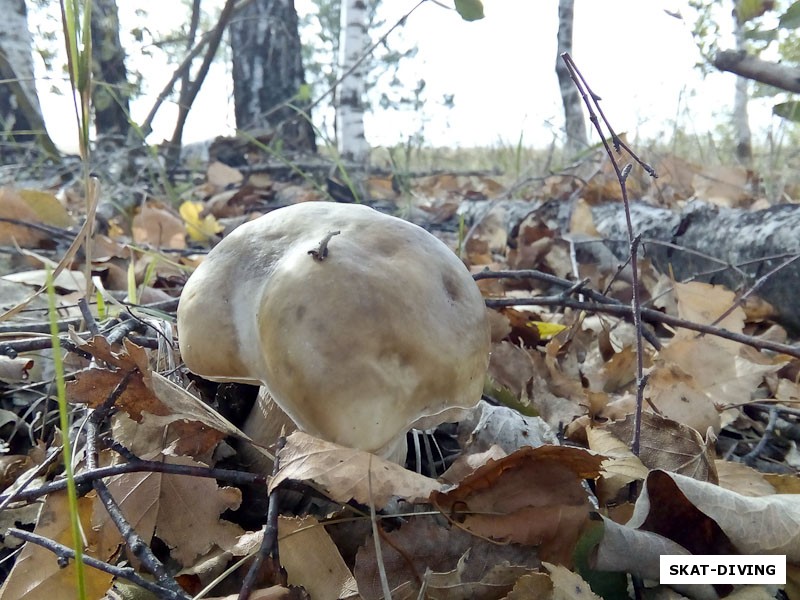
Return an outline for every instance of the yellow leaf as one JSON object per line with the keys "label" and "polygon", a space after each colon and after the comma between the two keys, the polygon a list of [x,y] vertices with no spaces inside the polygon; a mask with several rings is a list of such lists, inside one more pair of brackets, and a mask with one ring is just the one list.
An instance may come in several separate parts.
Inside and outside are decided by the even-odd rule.
{"label": "yellow leaf", "polygon": [[550,339],[568,327],[564,325],[554,323],[534,321],[527,322],[526,326],[538,329],[540,338],[544,340]]}
{"label": "yellow leaf", "polygon": [[216,234],[222,231],[223,227],[219,224],[213,215],[200,216],[203,209],[203,204],[199,202],[186,201],[180,206],[179,211],[181,216],[186,224],[189,235],[192,240],[201,242],[210,240]]}

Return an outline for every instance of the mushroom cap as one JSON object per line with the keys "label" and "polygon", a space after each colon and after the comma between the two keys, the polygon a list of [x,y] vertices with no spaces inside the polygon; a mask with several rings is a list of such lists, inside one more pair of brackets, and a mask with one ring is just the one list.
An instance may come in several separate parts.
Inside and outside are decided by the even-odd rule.
{"label": "mushroom cap", "polygon": [[[332,442],[384,455],[393,451],[409,429],[423,421],[428,427],[445,420],[448,409],[473,407],[480,399],[489,355],[489,327],[482,295],[465,266],[445,244],[418,226],[360,205],[311,202],[281,208],[237,228],[213,249],[184,286],[177,314],[181,356],[190,370],[210,380],[264,384],[278,404],[302,430]],[[311,255],[332,232],[323,261]]]}

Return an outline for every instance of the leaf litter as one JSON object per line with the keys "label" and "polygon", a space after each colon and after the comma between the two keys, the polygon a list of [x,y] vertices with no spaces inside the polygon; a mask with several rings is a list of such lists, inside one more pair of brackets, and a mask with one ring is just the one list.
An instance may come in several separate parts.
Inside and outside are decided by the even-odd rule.
{"label": "leaf litter", "polygon": [[[528,305],[492,307],[493,348],[484,401],[453,435],[463,450],[448,471],[431,477],[296,431],[278,456],[279,468],[268,487],[255,478],[250,485],[169,472],[116,473],[105,481],[130,524],[160,552],[189,594],[211,584],[218,598],[235,594],[244,574],[230,566],[258,549],[270,489],[286,495],[279,527],[279,545],[290,588],[265,584],[250,597],[288,597],[303,588],[314,598],[381,598],[381,564],[396,598],[593,598],[599,574],[623,574],[623,580],[606,579],[617,597],[627,597],[626,573],[641,576],[659,597],[719,597],[711,587],[670,590],[657,586],[658,557],[664,553],[780,553],[788,555],[790,577],[784,593],[800,599],[800,507],[796,469],[789,465],[796,438],[800,359],[689,330],[649,323],[660,345],[645,345],[646,386],[640,456],[631,454],[635,354],[631,325],[617,314],[550,304]],[[82,407],[98,410],[119,390],[99,465],[106,468],[137,460],[156,461],[172,467],[237,468],[238,449],[250,439],[241,431],[243,416],[215,403],[214,386],[181,373],[169,341],[148,337],[143,326],[138,341],[109,342],[108,332],[90,337],[73,327],[68,392],[79,423]],[[599,237],[590,207],[619,199],[614,177],[602,169],[581,189],[572,178],[550,177],[517,199],[528,204],[527,213],[512,228],[514,209],[499,205],[507,187],[496,177],[439,175],[411,180],[411,218],[429,226],[453,222],[469,202],[488,202],[489,212],[474,221],[461,245],[446,227],[436,230],[475,271],[527,268],[584,285],[624,304],[630,300],[630,282],[614,260],[586,263],[575,260],[575,242]],[[146,200],[128,223],[114,219],[99,241],[93,270],[107,299],[104,318],[121,314],[115,292],[160,290],[162,300],[177,297],[186,274],[202,260],[203,249],[272,199],[321,199],[317,191],[262,176],[248,180],[236,169],[213,162],[205,182],[187,195],[179,210],[156,200]],[[9,420],[3,425],[6,454],[21,465],[5,486],[29,479],[29,490],[59,477],[56,469],[43,464],[42,444],[57,444],[58,437],[35,423],[47,415],[48,350],[43,347],[0,362]],[[666,315],[743,334],[788,337],[763,303],[744,302],[730,289],[697,281],[675,281],[646,263],[642,265],[643,298]],[[50,551],[27,543],[0,591],[0,598],[72,598],[70,567],[61,570]],[[672,157],[658,201],[674,205],[699,188],[719,205],[747,205],[736,172],[714,173]],[[139,566],[102,502],[90,491],[80,501],[88,554],[108,563]],[[49,194],[2,189],[4,217],[64,228],[72,225],[62,204]],[[50,491],[30,515],[19,501],[4,509],[17,523],[31,523],[41,536],[68,544],[64,492]],[[518,301],[561,293],[545,281],[527,278],[480,280],[486,298]],[[26,227],[0,223],[2,243],[44,253],[54,242]],[[562,227],[532,210],[537,199],[574,197],[580,195],[568,223]],[[39,285],[41,264],[29,255],[14,267],[16,281]],[[85,287],[81,265],[75,265],[75,283],[59,287],[64,316],[76,314],[69,292]],[[377,176],[365,185],[385,202],[400,202],[400,192]],[[102,597],[113,583],[110,574],[89,568],[91,597]],[[174,307],[162,309],[131,309],[136,318],[165,318]],[[317,498],[311,511],[291,505],[298,496]],[[770,407],[787,408],[769,433]],[[378,511],[377,540],[369,524],[369,506]],[[651,191],[646,180],[631,180],[645,199]],[[749,451],[766,438],[759,456],[747,459]],[[713,178],[728,186],[703,188]],[[5,534],[8,551],[19,545]],[[79,471],[86,468],[84,456],[77,456]]]}

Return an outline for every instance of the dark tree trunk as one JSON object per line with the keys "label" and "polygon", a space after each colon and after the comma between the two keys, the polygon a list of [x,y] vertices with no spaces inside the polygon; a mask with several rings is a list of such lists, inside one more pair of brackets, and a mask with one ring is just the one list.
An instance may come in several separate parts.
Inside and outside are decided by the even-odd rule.
{"label": "dark tree trunk", "polygon": [[281,139],[284,149],[310,151],[316,150],[312,124],[308,120],[309,114],[298,114],[296,107],[305,110],[309,102],[301,102],[298,97],[305,82],[298,28],[298,19],[293,0],[254,0],[239,12],[231,23],[230,32],[232,53],[235,113],[237,128],[247,131],[270,129]]}
{"label": "dark tree trunk", "polygon": [[94,111],[94,124],[98,136],[127,136],[129,128],[129,94],[125,56],[125,52],[121,45],[119,33],[119,21],[116,0],[93,0],[91,17],[92,57],[94,72],[94,85],[92,89],[92,103]]}
{"label": "dark tree trunk", "polygon": [[39,142],[48,153],[57,154],[55,147],[47,134],[34,82],[32,51],[32,38],[28,29],[26,8],[24,0],[0,0],[0,12],[3,16],[4,23],[0,30],[0,141],[5,147],[7,142],[11,142],[11,151],[14,144],[29,142]]}
{"label": "dark tree trunk", "polygon": [[561,56],[564,53],[572,53],[574,9],[574,0],[559,0],[558,8],[559,14],[558,45],[556,61],[556,73],[558,78],[565,117],[565,141],[564,146],[565,158],[569,160],[585,149],[588,143],[582,103],[580,95],[571,79],[567,68]]}

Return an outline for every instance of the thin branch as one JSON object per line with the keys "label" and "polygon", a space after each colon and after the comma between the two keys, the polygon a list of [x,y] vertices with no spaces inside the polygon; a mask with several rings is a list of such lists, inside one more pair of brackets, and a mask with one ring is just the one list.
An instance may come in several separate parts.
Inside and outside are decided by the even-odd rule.
{"label": "thin branch", "polygon": [[769,411],[769,418],[767,426],[761,438],[758,443],[749,453],[742,457],[741,461],[745,464],[752,467],[758,457],[764,449],[769,441],[772,437],[776,428],[779,410],[776,406],[772,406]]}
{"label": "thin branch", "polygon": [[[75,481],[77,486],[91,485],[95,480],[102,479],[126,473],[149,472],[216,479],[238,485],[255,484],[266,484],[267,476],[240,471],[207,467],[173,464],[156,461],[138,460],[132,462],[86,470],[75,475]],[[66,480],[62,479],[42,485],[37,488],[10,493],[0,494],[0,503],[23,501],[31,501],[53,492],[66,489]]]}
{"label": "thin branch", "polygon": [[[146,542],[130,524],[116,500],[102,479],[95,479],[91,484],[100,502],[103,506],[133,555],[139,560],[143,569],[154,576],[160,585],[178,595],[182,593],[182,589],[175,579],[169,573],[164,565],[155,555]],[[91,469],[96,469],[98,465],[98,457],[97,444],[99,428],[105,421],[117,400],[122,395],[135,371],[129,371],[114,388],[102,405],[93,411],[86,424],[86,464]]]}
{"label": "thin branch", "polygon": [[[81,561],[86,565],[114,576],[131,582],[153,593],[157,598],[167,600],[190,600],[190,596],[181,591],[176,591],[165,588],[139,576],[132,567],[119,567],[84,554]],[[74,550],[59,543],[39,535],[12,527],[7,530],[7,534],[27,542],[35,544],[53,552],[59,560],[74,560],[75,556]]]}
{"label": "thin branch", "polygon": [[[140,128],[145,136],[149,135],[152,130],[152,123],[156,114],[165,100],[168,98],[178,80],[182,78],[189,69],[195,58],[202,52],[204,47],[212,41],[217,36],[221,37],[228,23],[220,21],[214,28],[202,36],[200,40],[197,44],[186,56],[174,72],[172,76],[159,93],[155,102]],[[234,13],[239,11],[254,0],[241,0],[234,8]]]}
{"label": "thin branch", "polygon": [[[693,322],[666,314],[653,309],[641,308],[641,314],[643,321],[662,324],[677,328],[681,328],[708,334],[727,339],[761,350],[768,350],[800,359],[800,346],[777,343],[772,341],[729,331],[725,329]],[[630,317],[633,311],[632,307],[624,304],[604,304],[580,301],[560,296],[554,296],[523,298],[494,298],[486,299],[486,306],[490,308],[521,306],[556,306],[607,314],[622,317]]]}
{"label": "thin branch", "polygon": [[212,29],[208,44],[203,60],[193,81],[189,84],[188,69],[184,71],[182,88],[179,95],[178,112],[178,117],[168,153],[168,162],[170,167],[178,163],[180,156],[180,147],[186,118],[208,72],[221,42],[223,34],[230,21],[236,7],[235,0],[227,0],[221,12],[216,26]]}
{"label": "thin branch", "polygon": [[[271,559],[271,573],[281,573],[281,568],[279,555],[278,534],[279,499],[278,490],[274,489],[269,495],[268,503],[267,518],[264,528],[261,546],[252,563],[245,578],[239,593],[238,600],[248,600],[258,580],[262,566],[266,560]],[[275,451],[275,459],[273,463],[273,478],[279,471],[279,454],[286,444],[286,439],[282,434],[278,439]],[[287,581],[282,581],[281,585],[286,585]]]}
{"label": "thin branch", "polygon": [[629,240],[632,281],[632,313],[634,326],[636,330],[637,376],[637,399],[634,417],[634,429],[631,449],[635,455],[639,455],[641,424],[641,415],[643,407],[643,398],[646,379],[644,372],[643,353],[642,310],[640,296],[637,252],[641,239],[634,232],[626,183],[627,177],[631,170],[630,164],[620,168],[609,145],[597,115],[601,117],[605,126],[610,133],[615,150],[619,153],[622,147],[651,177],[657,177],[655,170],[640,159],[616,134],[605,116],[599,103],[600,97],[593,92],[568,53],[562,55],[570,75],[586,105],[589,113],[590,121],[598,133],[617,177],[621,189]]}
{"label": "thin branch", "polygon": [[[484,271],[474,274],[473,279],[477,281],[484,279],[511,279],[518,280],[533,279],[566,289],[560,297],[573,294],[583,296],[601,304],[625,307],[626,305],[619,301],[587,287],[584,282],[575,282],[536,270]],[[661,349],[661,343],[652,332],[643,329],[643,335],[652,346],[657,349]],[[487,300],[487,306],[489,301],[494,300]]]}

